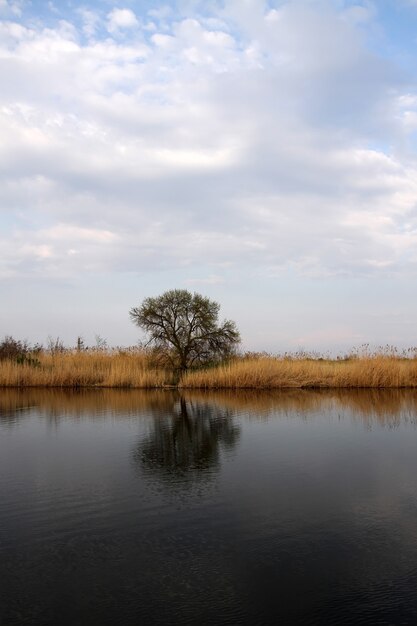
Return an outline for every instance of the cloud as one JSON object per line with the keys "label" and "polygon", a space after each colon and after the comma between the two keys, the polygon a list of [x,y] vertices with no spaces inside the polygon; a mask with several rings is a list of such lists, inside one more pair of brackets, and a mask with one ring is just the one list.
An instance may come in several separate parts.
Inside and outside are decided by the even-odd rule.
{"label": "cloud", "polygon": [[202,285],[216,285],[223,284],[225,281],[223,277],[219,275],[212,274],[204,278],[193,278],[187,279],[186,283],[191,286]]}
{"label": "cloud", "polygon": [[342,17],[356,25],[364,25],[372,21],[377,15],[377,11],[375,5],[371,2],[366,2],[364,5],[360,4],[355,4],[346,7],[342,13]]}
{"label": "cloud", "polygon": [[82,22],[82,30],[84,34],[88,37],[94,37],[97,33],[101,21],[100,16],[97,12],[82,7],[77,9],[77,13],[80,15]]}
{"label": "cloud", "polygon": [[128,9],[120,9],[114,8],[108,15],[108,19],[107,28],[109,32],[113,34],[118,32],[120,30],[135,28],[139,24],[135,14],[132,10]]}
{"label": "cloud", "polygon": [[[0,78],[4,87],[0,99],[1,216],[7,215],[2,258],[3,275],[22,276],[34,271],[47,277],[108,270],[149,272],[153,269],[192,268],[191,275],[209,277],[192,281],[221,280],[221,267],[274,276],[286,270],[309,276],[366,276],[388,271],[413,274],[416,269],[417,198],[416,163],[411,141],[417,125],[417,102],[413,88],[391,64],[368,50],[358,23],[367,21],[360,7],[337,11],[328,3],[286,2],[271,11],[265,2],[230,2],[212,14],[181,16],[167,10],[152,14],[157,31],[147,31],[130,9],[113,9],[107,16],[108,32],[103,40],[98,37],[102,17],[88,8],[57,22],[54,28],[31,22],[5,21],[0,28]],[[122,35],[135,28],[135,36]]]}
{"label": "cloud", "polygon": [[0,15],[19,17],[22,15],[22,2],[18,0],[0,0]]}
{"label": "cloud", "polygon": [[168,18],[172,15],[173,11],[171,7],[168,5],[163,5],[157,8],[151,9],[148,11],[148,15],[151,17],[159,20]]}

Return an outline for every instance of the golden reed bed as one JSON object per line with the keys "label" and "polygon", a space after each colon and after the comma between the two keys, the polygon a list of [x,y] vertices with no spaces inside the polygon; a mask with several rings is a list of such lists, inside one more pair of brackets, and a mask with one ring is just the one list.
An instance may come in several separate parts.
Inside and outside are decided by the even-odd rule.
{"label": "golden reed bed", "polygon": [[[184,389],[267,389],[290,388],[396,388],[417,387],[417,358],[406,359],[393,355],[375,354],[344,360],[340,360],[262,356],[258,357],[240,357],[226,364],[211,368],[187,372],[181,377],[178,386]],[[56,354],[45,352],[36,355],[36,362],[18,363],[12,360],[0,360],[0,387],[68,387],[159,388],[172,385],[175,379],[173,372],[154,365],[148,353],[137,351],[67,351]]]}
{"label": "golden reed bed", "polygon": [[263,357],[250,359],[241,359],[214,369],[187,373],[182,379],[180,385],[185,388],[216,389],[231,389],[235,388],[252,389],[299,388],[392,388],[417,387],[417,359],[402,359],[394,356],[374,355],[344,361]]}
{"label": "golden reed bed", "polygon": [[139,351],[126,352],[110,351],[66,351],[61,353],[53,354],[45,352],[36,355],[35,364],[28,362],[21,364],[13,360],[0,361],[0,386],[5,387],[90,387],[94,386],[113,387],[152,388],[161,387],[168,383],[171,375],[163,369],[152,367],[148,355]]}

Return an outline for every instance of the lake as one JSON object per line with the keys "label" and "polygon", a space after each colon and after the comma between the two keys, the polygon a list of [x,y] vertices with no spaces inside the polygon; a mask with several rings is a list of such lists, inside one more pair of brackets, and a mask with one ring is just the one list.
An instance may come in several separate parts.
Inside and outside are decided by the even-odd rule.
{"label": "lake", "polygon": [[93,626],[123,625],[402,624],[417,624],[417,391],[314,391],[179,393],[172,391],[74,391],[4,389],[0,391],[0,624],[6,626],[17,624]]}

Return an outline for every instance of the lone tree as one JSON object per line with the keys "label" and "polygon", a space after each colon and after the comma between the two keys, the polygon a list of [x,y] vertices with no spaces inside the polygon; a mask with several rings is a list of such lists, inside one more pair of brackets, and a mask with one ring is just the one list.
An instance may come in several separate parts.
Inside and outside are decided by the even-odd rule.
{"label": "lone tree", "polygon": [[240,340],[240,335],[234,322],[226,320],[219,324],[218,319],[220,305],[206,297],[196,293],[193,294],[186,290],[170,290],[158,297],[150,297],[145,299],[141,306],[130,309],[130,317],[134,323],[148,333],[150,337],[147,345],[153,345],[174,367],[183,371],[190,367],[205,364],[223,359],[231,355]]}

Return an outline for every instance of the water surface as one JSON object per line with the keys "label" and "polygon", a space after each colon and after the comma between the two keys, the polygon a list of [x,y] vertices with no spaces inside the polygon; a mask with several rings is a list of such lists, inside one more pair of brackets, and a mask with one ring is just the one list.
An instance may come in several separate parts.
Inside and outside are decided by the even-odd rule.
{"label": "water surface", "polygon": [[219,393],[215,394],[100,390],[80,392],[0,390],[0,623],[5,626],[17,624],[55,625],[172,624],[415,624],[417,620],[417,393],[401,391]]}

